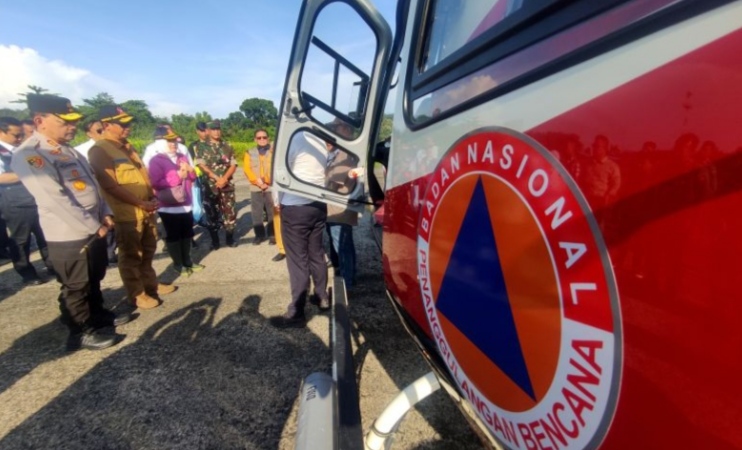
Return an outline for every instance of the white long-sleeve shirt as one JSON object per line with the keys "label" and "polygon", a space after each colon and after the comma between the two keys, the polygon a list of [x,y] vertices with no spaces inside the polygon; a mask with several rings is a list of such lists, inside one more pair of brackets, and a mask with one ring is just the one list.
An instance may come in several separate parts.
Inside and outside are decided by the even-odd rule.
{"label": "white long-sleeve shirt", "polygon": [[91,139],[89,139],[89,140],[85,142],[74,147],[74,149],[78,151],[87,161],[88,159],[88,153],[89,151],[95,143],[95,140]]}
{"label": "white long-sleeve shirt", "polygon": [[[288,166],[295,177],[307,183],[322,187],[325,186],[325,179],[327,156],[327,150],[325,141],[310,133],[306,132],[300,132],[293,137],[289,145],[288,156]],[[280,204],[286,206],[305,205],[315,201],[299,195],[290,193],[284,193],[279,196]]]}

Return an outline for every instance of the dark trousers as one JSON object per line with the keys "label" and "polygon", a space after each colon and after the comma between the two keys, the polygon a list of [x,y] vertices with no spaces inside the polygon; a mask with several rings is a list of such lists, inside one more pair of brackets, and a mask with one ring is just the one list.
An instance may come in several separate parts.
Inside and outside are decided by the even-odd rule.
{"label": "dark trousers", "polygon": [[[7,226],[5,221],[2,217],[2,214],[0,210],[0,259],[7,258],[5,259],[10,259],[9,247],[10,245],[10,240],[7,233]],[[0,203],[1,204],[2,199]]]}
{"label": "dark trousers", "polygon": [[291,301],[287,313],[291,316],[303,316],[310,284],[310,274],[313,282],[315,295],[321,299],[327,299],[327,270],[323,245],[323,232],[327,215],[327,206],[323,203],[315,202],[308,205],[289,206],[281,205],[281,217],[283,238],[290,281],[291,295]]}
{"label": "dark trousers", "polygon": [[116,245],[115,230],[110,228],[106,236],[107,255],[108,255],[109,262],[117,260],[116,252],[117,244]]}
{"label": "dark trousers", "polygon": [[340,274],[345,280],[346,287],[350,287],[355,283],[356,263],[356,258],[355,247],[353,237],[353,228],[351,225],[342,223],[327,223],[327,232],[330,242],[330,257],[333,267],[339,268]]}
{"label": "dark trousers", "polygon": [[33,198],[23,185],[17,184],[0,189],[0,213],[5,221],[9,234],[9,251],[15,271],[25,280],[36,279],[38,275],[34,267],[30,262],[30,253],[31,235],[33,234],[42,258],[49,268],[47,243],[40,225],[37,207]]}
{"label": "dark trousers", "polygon": [[179,241],[185,239],[192,239],[194,235],[193,226],[193,217],[191,212],[175,213],[158,212],[159,215],[166,233],[165,241],[170,243]]}
{"label": "dark trousers", "polygon": [[[269,191],[263,191],[257,192],[253,191],[251,194],[251,215],[256,237],[263,238],[273,236],[273,212],[274,204],[271,192]],[[264,212],[267,219],[267,230],[263,223]]]}
{"label": "dark trousers", "polygon": [[77,333],[90,326],[93,319],[106,313],[103,304],[103,297],[100,286],[101,282],[105,275],[107,263],[106,244],[105,239],[96,239],[89,246],[87,250],[82,249],[89,239],[64,242],[48,242],[49,260],[61,285],[59,300],[63,323],[67,325],[71,333]]}

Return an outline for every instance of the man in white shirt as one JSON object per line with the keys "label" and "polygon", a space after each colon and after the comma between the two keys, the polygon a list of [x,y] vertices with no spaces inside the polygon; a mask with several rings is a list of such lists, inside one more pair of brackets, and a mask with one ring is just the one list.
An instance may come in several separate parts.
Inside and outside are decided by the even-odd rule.
{"label": "man in white shirt", "polygon": [[[291,301],[284,315],[271,317],[270,322],[274,327],[282,328],[307,326],[304,310],[309,295],[310,275],[314,285],[314,296],[321,311],[330,309],[330,304],[327,289],[327,269],[323,244],[323,232],[327,215],[327,204],[315,201],[290,193],[278,194],[281,223],[290,281],[291,293]],[[319,186],[325,186],[325,175],[327,156],[326,142],[309,132],[299,132],[291,140],[288,153],[288,165],[293,174],[302,181]]]}
{"label": "man in white shirt", "polygon": [[86,135],[91,139],[75,147],[74,148],[87,160],[88,158],[88,152],[95,142],[102,138],[103,127],[101,122],[97,120],[93,120],[84,124],[84,128]]}

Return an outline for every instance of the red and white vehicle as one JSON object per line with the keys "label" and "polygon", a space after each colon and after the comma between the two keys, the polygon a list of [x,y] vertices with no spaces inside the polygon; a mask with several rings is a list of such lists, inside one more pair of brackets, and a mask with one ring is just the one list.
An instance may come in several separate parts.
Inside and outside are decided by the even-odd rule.
{"label": "red and white vehicle", "polygon": [[[279,189],[359,209],[368,204],[381,205],[383,264],[389,297],[446,391],[452,395],[489,446],[513,449],[643,448],[647,449],[694,448],[713,449],[742,448],[742,283],[742,118],[742,0],[399,0],[394,34],[369,0],[306,0],[303,5],[281,107],[273,175]],[[295,178],[287,166],[286,153],[292,135],[302,129],[336,142],[368,171],[363,184],[346,197]],[[394,113],[391,145],[376,141],[385,108]],[[338,136],[323,125],[338,117],[355,127],[353,137]],[[358,50],[361,37],[374,42],[374,52]],[[335,69],[330,79],[319,78],[321,65]],[[392,86],[397,90],[393,107],[384,103]],[[381,181],[374,173],[380,163],[386,167]]]}

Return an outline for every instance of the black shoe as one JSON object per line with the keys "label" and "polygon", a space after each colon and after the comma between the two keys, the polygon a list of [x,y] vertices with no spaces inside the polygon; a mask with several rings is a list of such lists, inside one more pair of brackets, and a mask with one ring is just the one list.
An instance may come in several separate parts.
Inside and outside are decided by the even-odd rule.
{"label": "black shoe", "polygon": [[269,245],[276,245],[276,241],[275,237],[270,237],[268,241],[269,241]]}
{"label": "black shoe", "polygon": [[271,325],[277,328],[301,328],[306,327],[306,317],[302,315],[300,316],[295,316],[284,315],[280,316],[275,316],[268,318]]}
{"label": "black shoe", "polygon": [[88,331],[69,335],[67,343],[67,350],[72,351],[83,349],[96,350],[101,350],[113,346],[118,342],[119,336],[113,335],[102,334],[95,331]]}
{"label": "black shoe", "polygon": [[259,245],[265,241],[265,239],[264,237],[260,237],[256,236],[252,244],[256,246]]}
{"label": "black shoe", "polygon": [[95,330],[108,327],[118,327],[130,322],[139,317],[139,314],[127,312],[117,314],[110,311],[105,311],[101,316],[97,316],[90,322]]}
{"label": "black shoe", "polygon": [[37,286],[45,283],[47,281],[38,277],[36,278],[27,279],[23,280],[23,285],[26,286]]}
{"label": "black shoe", "polygon": [[277,253],[272,259],[272,261],[277,262],[281,261],[286,258],[286,255],[282,253]]}
{"label": "black shoe", "polygon": [[317,306],[320,311],[325,311],[329,310],[331,306],[330,303],[329,296],[321,300],[317,295],[313,294],[308,299],[309,303],[313,304],[313,305]]}

